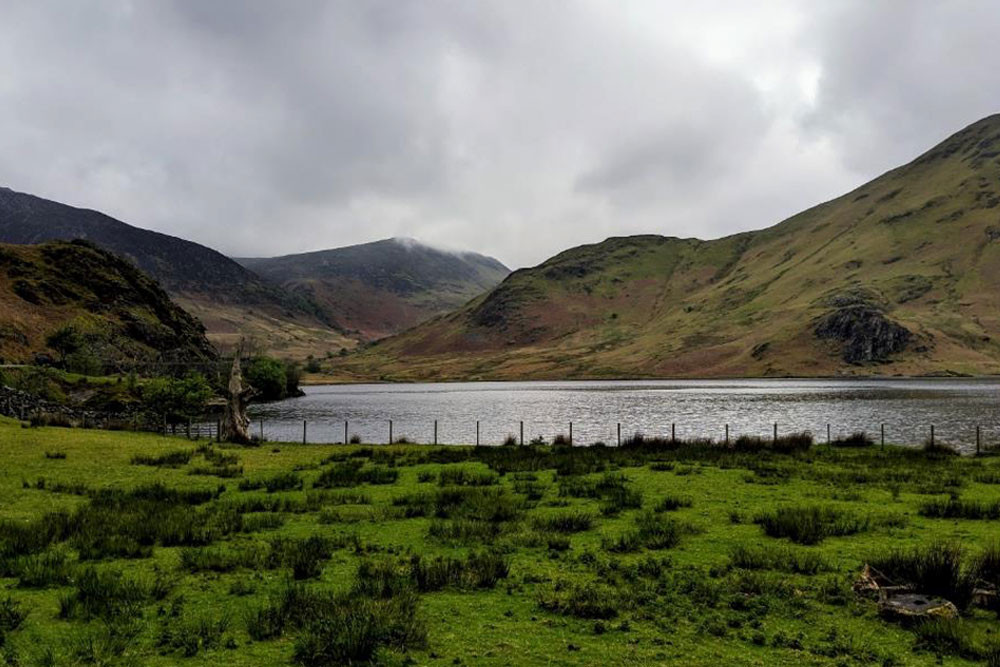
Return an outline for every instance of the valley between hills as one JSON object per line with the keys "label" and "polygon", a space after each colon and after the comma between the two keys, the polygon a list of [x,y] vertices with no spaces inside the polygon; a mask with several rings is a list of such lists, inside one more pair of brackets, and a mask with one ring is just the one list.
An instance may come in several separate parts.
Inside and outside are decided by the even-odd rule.
{"label": "valley between hills", "polygon": [[[834,200],[816,206],[771,227],[713,240],[685,239],[654,235],[617,237],[567,250],[534,267],[511,271],[495,259],[480,254],[443,251],[403,238],[283,257],[232,259],[198,244],[132,226],[95,212],[0,188],[0,243],[28,245],[59,239],[83,239],[122,258],[160,283],[170,298],[200,322],[208,340],[224,353],[245,340],[262,353],[311,363],[310,382],[378,381],[917,375],[984,375],[1000,373],[1000,114],[968,126],[913,160]],[[25,312],[4,322],[3,356],[10,362],[50,353],[43,340],[57,326],[50,307],[44,317],[29,314],[37,306],[14,292],[19,268],[7,269],[8,313]],[[74,289],[66,290],[59,310],[66,321],[87,320],[85,301],[73,312]]]}

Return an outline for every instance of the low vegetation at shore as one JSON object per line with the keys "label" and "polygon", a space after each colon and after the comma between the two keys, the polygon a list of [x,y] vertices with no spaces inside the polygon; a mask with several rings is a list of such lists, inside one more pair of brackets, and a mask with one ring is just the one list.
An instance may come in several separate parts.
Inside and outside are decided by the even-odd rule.
{"label": "low vegetation at shore", "polygon": [[[533,664],[1000,665],[1000,633],[994,592],[1000,581],[1000,544],[997,540],[1000,457],[956,457],[939,451],[873,446],[860,435],[836,446],[815,445],[806,433],[773,441],[743,438],[730,444],[630,437],[621,448],[552,446],[464,447],[269,444],[249,449],[139,433],[33,428],[0,418],[0,664],[300,665],[381,664]],[[880,617],[876,601],[851,589],[866,563],[897,583],[953,602],[959,617],[903,624]]]}

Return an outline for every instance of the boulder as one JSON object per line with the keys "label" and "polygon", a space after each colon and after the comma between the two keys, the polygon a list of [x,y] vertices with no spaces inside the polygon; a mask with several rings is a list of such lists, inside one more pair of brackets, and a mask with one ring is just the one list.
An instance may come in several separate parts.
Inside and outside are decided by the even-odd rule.
{"label": "boulder", "polygon": [[897,593],[883,598],[878,605],[879,614],[885,619],[903,622],[939,618],[957,618],[959,614],[957,607],[951,602],[942,598],[928,596],[918,593]]}

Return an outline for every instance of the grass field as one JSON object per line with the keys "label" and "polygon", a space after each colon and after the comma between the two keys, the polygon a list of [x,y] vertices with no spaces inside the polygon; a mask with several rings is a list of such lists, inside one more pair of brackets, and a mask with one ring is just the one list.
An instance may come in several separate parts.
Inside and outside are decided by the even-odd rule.
{"label": "grass field", "polygon": [[[771,444],[746,440],[729,449],[706,443],[644,442],[618,448],[366,446],[272,444],[254,448],[234,448],[142,434],[25,427],[0,419],[0,653],[11,664],[227,664],[550,664],[817,665],[1000,664],[998,613],[968,604],[973,586],[997,584],[1000,567],[997,526],[1000,513],[1000,457],[964,458],[899,448],[810,446],[807,438]],[[856,596],[850,586],[866,561],[961,605],[961,619],[904,626],[879,619],[875,601]]]}

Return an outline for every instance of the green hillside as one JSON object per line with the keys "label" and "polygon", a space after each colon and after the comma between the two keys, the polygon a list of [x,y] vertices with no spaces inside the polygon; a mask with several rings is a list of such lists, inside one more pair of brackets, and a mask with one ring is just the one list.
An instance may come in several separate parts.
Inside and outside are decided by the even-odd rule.
{"label": "green hillside", "polygon": [[617,238],[568,250],[533,268],[514,272],[497,288],[460,309],[346,359],[337,372],[340,378],[439,379],[830,375],[839,374],[1000,373],[1000,114],[969,126],[911,162],[843,196],[810,209],[769,228],[710,241],[649,236]]}
{"label": "green hillside", "polygon": [[[56,241],[37,245],[0,245],[0,359],[7,362],[31,362],[37,354],[53,356],[86,354],[79,362],[109,364],[170,359],[184,361],[213,359],[216,353],[206,338],[203,326],[173,302],[154,280],[126,261],[87,242]],[[48,338],[58,331],[64,332],[63,343],[54,345]]]}

